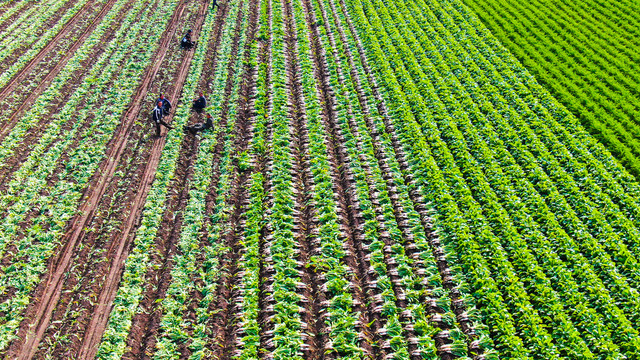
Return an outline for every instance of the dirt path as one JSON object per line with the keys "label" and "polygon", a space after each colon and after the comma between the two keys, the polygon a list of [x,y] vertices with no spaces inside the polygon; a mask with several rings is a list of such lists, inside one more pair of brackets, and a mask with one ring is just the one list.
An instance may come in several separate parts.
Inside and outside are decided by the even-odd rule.
{"label": "dirt path", "polygon": [[[20,117],[24,110],[31,106],[37,97],[41,95],[54,78],[66,65],[69,60],[74,56],[76,51],[91,34],[98,24],[102,21],[104,17],[118,0],[109,0],[89,24],[89,25],[78,37],[70,48],[66,50],[60,49],[68,53],[61,59],[57,63],[35,89],[31,90],[29,95],[13,113],[10,121],[3,123],[0,132],[0,142],[6,137]],[[0,92],[0,99],[6,99],[16,88],[45,57],[60,44],[67,34],[69,34],[77,24],[86,11],[90,11],[92,3],[88,2],[82,9],[75,14],[58,34],[19,72],[14,76]]]}
{"label": "dirt path", "polygon": [[[153,57],[155,66],[147,71],[130,108],[124,117],[123,125],[115,136],[114,148],[106,162],[101,168],[101,175],[87,192],[86,198],[80,209],[80,215],[73,220],[67,234],[66,239],[61,240],[64,245],[59,256],[53,263],[52,268],[45,281],[46,285],[42,295],[38,297],[39,301],[35,307],[34,316],[23,322],[20,329],[30,329],[24,343],[14,354],[16,359],[30,359],[34,355],[40,341],[49,323],[53,311],[61,295],[61,290],[64,282],[65,274],[69,269],[74,252],[80,240],[83,236],[86,225],[92,220],[98,204],[106,189],[126,146],[129,133],[138,114],[141,110],[143,100],[151,81],[155,76],[167,50],[167,43],[172,39],[185,6],[183,3],[177,7],[173,17],[166,30],[159,48],[159,52]],[[180,79],[184,82],[191,58],[187,56],[184,60]],[[161,147],[164,143],[164,138],[159,138],[155,144],[155,157],[159,159]],[[146,176],[148,184],[152,181],[153,176]],[[178,96],[176,91],[174,98]]]}

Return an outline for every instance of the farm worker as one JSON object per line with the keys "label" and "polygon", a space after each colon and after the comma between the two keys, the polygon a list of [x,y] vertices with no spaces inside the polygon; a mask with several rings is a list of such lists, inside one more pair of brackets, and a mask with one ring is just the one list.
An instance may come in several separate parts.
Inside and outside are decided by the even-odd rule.
{"label": "farm worker", "polygon": [[207,101],[203,94],[203,92],[200,92],[199,95],[200,95],[199,98],[193,100],[193,108],[196,112],[200,113],[206,107]]}
{"label": "farm worker", "polygon": [[154,122],[156,127],[156,137],[160,137],[161,133],[160,132],[160,126],[161,124],[168,128],[169,129],[173,129],[173,127],[172,127],[162,120],[164,114],[163,105],[163,104],[161,101],[157,102],[157,106],[153,109],[152,116]]}
{"label": "farm worker", "polygon": [[195,44],[191,39],[191,35],[192,31],[193,30],[189,29],[182,39],[181,43],[181,47],[188,50],[193,48],[195,45]]}
{"label": "farm worker", "polygon": [[213,128],[212,117],[209,113],[207,116],[205,123],[197,123],[191,126],[184,126],[184,130],[186,131],[188,130],[189,131],[193,134],[195,134],[199,131],[203,131],[207,129]]}
{"label": "farm worker", "polygon": [[157,98],[156,102],[161,102],[162,104],[163,113],[164,115],[168,115],[170,112],[171,106],[172,106],[169,100],[165,98],[163,94],[160,94],[158,100]]}

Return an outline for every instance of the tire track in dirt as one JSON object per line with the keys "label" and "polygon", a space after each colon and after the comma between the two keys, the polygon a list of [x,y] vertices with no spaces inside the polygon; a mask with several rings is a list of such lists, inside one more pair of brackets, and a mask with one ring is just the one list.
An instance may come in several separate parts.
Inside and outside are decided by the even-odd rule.
{"label": "tire track in dirt", "polygon": [[[60,297],[60,292],[64,281],[64,274],[68,271],[74,251],[85,232],[85,227],[89,224],[102,197],[115,171],[117,165],[126,147],[128,136],[136,118],[141,109],[143,100],[152,80],[156,75],[167,51],[167,45],[176,29],[185,7],[185,1],[182,1],[177,7],[160,43],[158,52],[154,57],[154,66],[146,73],[129,110],[125,113],[123,125],[114,137],[113,149],[101,167],[100,175],[91,188],[87,191],[88,195],[80,208],[80,215],[72,221],[66,237],[61,241],[64,245],[58,258],[52,262],[52,268],[45,281],[46,285],[42,295],[37,303],[34,318],[26,319],[21,326],[26,335],[24,344],[16,351],[15,359],[28,359],[32,358],[45,331],[48,326],[52,313]],[[164,143],[164,138],[159,138],[153,146],[156,167],[160,156],[160,152]],[[186,77],[186,71],[193,55],[190,53],[183,62],[182,70],[179,84],[183,84]],[[143,185],[150,185],[153,179],[153,175],[145,174]],[[173,98],[178,94],[174,93]]]}
{"label": "tire track in dirt", "polygon": [[[130,245],[134,238],[134,229],[138,224],[146,198],[153,182],[166,140],[166,129],[162,128],[161,138],[156,139],[150,151],[151,155],[145,168],[141,183],[131,208],[131,214],[124,225],[115,256],[112,260],[105,283],[98,299],[98,304],[94,312],[94,316],[85,333],[81,350],[78,359],[90,359],[94,357],[108,321],[113,299],[115,297],[122,272],[122,267],[130,249]],[[190,51],[185,54],[175,85],[174,91],[168,97],[176,103],[186,80],[194,53]],[[198,35],[203,24],[208,2],[203,1],[193,30],[194,38]],[[180,10],[175,13],[171,23],[174,30],[177,25],[177,20],[184,9],[184,1]],[[138,110],[131,114],[131,118],[135,120],[140,110],[137,106]],[[163,41],[169,41],[174,37],[164,36]],[[160,62],[156,62],[155,72],[160,67]],[[162,47],[163,57],[167,47]]]}
{"label": "tire track in dirt", "polygon": [[[353,178],[346,165],[343,154],[337,147],[335,143],[335,135],[329,127],[328,141],[327,146],[330,163],[332,167],[331,175],[334,180],[334,191],[339,209],[338,217],[341,221],[341,231],[345,239],[345,244],[348,256],[342,261],[352,269],[351,280],[353,286],[354,300],[354,310],[360,313],[361,346],[371,358],[380,359],[386,357],[386,350],[377,345],[382,324],[380,313],[375,311],[372,306],[373,294],[376,288],[374,274],[368,271],[370,265],[367,259],[367,254],[363,229],[362,217],[357,210],[359,206],[348,180]],[[301,110],[305,107],[302,95],[301,83],[297,78],[300,73],[300,68],[295,54],[298,54],[295,31],[293,21],[293,11],[289,0],[283,0],[284,7],[286,28],[285,42],[288,55],[286,59],[289,64],[289,70],[295,78],[290,83],[294,97],[294,107]],[[334,106],[331,97],[327,92],[326,84],[322,80],[323,106],[323,117],[325,121],[333,112]],[[305,116],[297,116],[298,130],[306,133],[306,124],[302,122]]]}
{"label": "tire track in dirt", "polygon": [[[443,281],[443,286],[450,294],[452,309],[460,325],[461,329],[468,339],[469,355],[475,358],[482,358],[482,352],[477,341],[477,337],[472,320],[467,316],[467,309],[451,273],[450,267],[445,257],[445,252],[437,233],[433,228],[433,223],[423,197],[416,189],[409,190],[409,196],[414,206],[414,210],[420,215],[420,221],[431,247],[432,253],[436,261],[440,275]],[[406,156],[389,117],[385,102],[381,95],[372,71],[368,64],[365,52],[354,26],[349,19],[344,0],[340,0],[341,9],[347,20],[347,25],[355,41],[359,57],[377,104],[377,111],[382,117],[385,129],[390,136],[393,149],[402,173],[405,184],[415,184]],[[331,8],[338,24],[337,28],[342,40],[350,65],[352,77],[362,109],[370,114],[369,106],[362,90],[360,77],[356,70],[355,62],[350,51],[346,45],[347,40],[334,4],[330,3]],[[370,117],[366,117],[370,133],[379,139],[380,134],[375,130]],[[408,246],[407,251],[415,260],[419,260],[418,251],[414,246]]]}
{"label": "tire track in dirt", "polygon": [[[15,110],[8,121],[2,124],[0,131],[0,142],[5,138],[19,119],[23,111],[27,108],[32,105],[36,98],[41,95],[53,79],[64,67],[70,59],[74,56],[76,51],[91,34],[104,17],[118,0],[109,0],[69,49],[68,48],[67,53],[46,76],[36,88],[32,90],[27,98],[22,103],[19,108]],[[29,74],[61,41],[66,35],[72,31],[72,28],[84,13],[90,6],[89,1],[82,9],[75,14],[55,38],[50,42],[19,72],[10,80],[0,92],[0,99],[5,99]]]}

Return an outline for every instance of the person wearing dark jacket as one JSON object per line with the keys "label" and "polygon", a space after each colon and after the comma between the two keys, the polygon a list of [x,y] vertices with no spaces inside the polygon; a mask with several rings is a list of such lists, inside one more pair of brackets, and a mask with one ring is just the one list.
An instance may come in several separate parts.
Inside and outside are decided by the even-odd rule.
{"label": "person wearing dark jacket", "polygon": [[191,126],[184,126],[184,130],[186,131],[190,131],[191,133],[195,135],[198,131],[203,131],[207,129],[213,128],[212,117],[209,113],[207,116],[205,123],[197,123]]}
{"label": "person wearing dark jacket", "polygon": [[190,28],[185,35],[183,37],[181,41],[181,47],[184,49],[188,50],[192,49],[195,45],[195,42],[192,41],[191,36],[192,31]]}
{"label": "person wearing dark jacket", "polygon": [[159,102],[163,103],[162,104],[163,113],[164,115],[168,115],[170,112],[171,106],[172,106],[169,100],[165,98],[163,94],[160,94],[158,100],[157,98],[156,103]]}
{"label": "person wearing dark jacket", "polygon": [[199,98],[193,100],[193,109],[197,112],[199,113],[203,111],[206,106],[207,102],[207,101],[202,92],[201,93],[200,91]]}
{"label": "person wearing dark jacket", "polygon": [[160,137],[161,136],[160,125],[163,125],[169,129],[173,129],[173,127],[172,127],[162,120],[164,114],[163,105],[161,101],[159,101],[158,103],[157,101],[157,106],[153,109],[152,114],[152,118],[154,122],[156,129],[156,137]]}
{"label": "person wearing dark jacket", "polygon": [[212,6],[212,10],[215,9],[216,5],[219,9],[220,6],[217,4],[217,0],[211,0],[213,1]]}

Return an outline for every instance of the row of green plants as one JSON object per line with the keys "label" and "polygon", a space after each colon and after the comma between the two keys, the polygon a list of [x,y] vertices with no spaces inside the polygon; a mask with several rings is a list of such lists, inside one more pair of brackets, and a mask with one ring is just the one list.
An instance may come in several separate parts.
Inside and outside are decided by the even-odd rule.
{"label": "row of green plants", "polygon": [[[369,198],[369,191],[360,164],[350,162],[356,181],[356,190],[358,202],[364,221],[363,232],[369,258],[370,267],[375,275],[375,280],[376,289],[374,299],[375,306],[374,311],[380,313],[386,321],[381,330],[378,346],[391,348],[388,355],[392,358],[405,358],[409,356],[403,325],[400,318],[402,310],[397,305],[398,300],[394,288],[397,284],[392,283],[387,265],[388,257],[384,251],[386,245],[382,238],[387,238],[391,235],[383,235],[389,222],[393,215],[386,213],[384,225],[379,223],[376,212]],[[319,148],[329,140],[323,134],[328,132],[326,120],[324,130],[319,122],[320,116],[317,109],[315,114],[310,114],[309,119],[310,125],[311,135],[315,135],[319,141],[310,142]],[[336,97],[336,121],[344,122],[345,113],[344,100],[338,91]],[[436,351],[432,341],[427,341],[430,357],[436,356]],[[311,82],[307,85],[303,79],[303,84],[308,86],[305,92],[312,99],[317,101],[316,97],[312,95]],[[406,265],[406,259],[396,255],[394,260],[398,261],[399,266]],[[295,2],[298,19],[302,17],[298,2]],[[308,47],[307,41],[299,41],[302,49]],[[306,61],[302,60],[303,65],[310,69],[311,65]],[[299,39],[306,39],[307,34],[299,34]],[[299,19],[298,28],[306,28]],[[331,56],[327,56],[331,68]],[[339,181],[337,177],[333,177],[333,181]],[[314,55],[308,50],[310,56]],[[392,231],[398,229],[391,227]],[[335,76],[330,79],[335,81]],[[418,315],[424,316],[424,312]],[[416,315],[415,311],[412,315]]]}
{"label": "row of green plants", "polygon": [[[271,75],[269,60],[269,53],[272,41],[270,12],[271,0],[261,0],[258,26],[257,39],[262,43],[258,48],[258,55],[261,59],[257,64],[257,73],[255,95],[255,115],[249,154],[251,162],[258,168],[260,161],[264,162],[262,171],[254,171],[249,179],[248,192],[249,199],[245,214],[246,219],[243,236],[244,251],[238,263],[238,269],[243,274],[239,287],[242,291],[242,299],[239,309],[238,320],[239,330],[238,337],[241,348],[234,354],[234,358],[242,360],[258,358],[260,353],[261,335],[263,329],[259,321],[261,295],[260,287],[263,282],[261,278],[261,267],[264,263],[265,254],[261,253],[261,247],[266,229],[266,217],[269,201],[272,196],[266,189],[270,186],[268,180],[271,176],[271,172],[268,167],[271,163],[271,140],[269,134],[273,114],[270,101],[274,91],[273,84],[267,80]],[[283,92],[283,80],[281,76],[279,90]]]}
{"label": "row of green plants", "polygon": [[[503,298],[514,297],[513,289],[520,292],[522,304],[534,304],[536,309],[527,320],[529,325],[537,323],[540,330],[543,322],[540,312],[545,314],[554,309],[556,314],[564,314],[563,303],[551,291],[551,279],[556,275],[551,273],[546,285],[525,279],[544,279],[543,268],[535,268],[536,258],[531,250],[527,250],[525,241],[537,227],[533,224],[523,225],[528,213],[512,206],[518,203],[518,193],[513,191],[500,175],[501,168],[493,165],[493,150],[482,143],[483,138],[474,133],[470,120],[481,121],[484,116],[477,106],[459,90],[460,85],[450,81],[464,72],[465,67],[457,66],[447,69],[445,63],[455,64],[460,60],[450,57],[438,67],[431,64],[431,59],[437,59],[438,51],[421,49],[434,38],[432,34],[417,41],[420,34],[418,23],[425,27],[435,22],[422,19],[411,23],[411,14],[420,14],[423,10],[405,11],[401,16],[403,22],[394,21],[387,13],[397,11],[393,5],[388,6],[388,12],[381,3],[369,5],[366,1],[363,8],[352,7],[355,14],[366,14],[373,28],[388,30],[378,32],[376,37],[383,42],[387,58],[404,60],[391,63],[409,102],[409,106],[415,118],[428,120],[417,123],[423,130],[423,135],[434,148],[435,158],[441,167],[461,174],[449,178],[452,184],[458,183],[456,191],[462,196],[465,192],[473,196],[465,206],[473,205],[480,212],[472,221],[486,230],[484,234],[483,248],[493,248],[492,253],[486,253],[489,260],[498,261],[494,266],[506,276],[506,280],[511,281],[514,287],[503,292]],[[605,309],[610,315],[609,329],[622,345],[624,352],[635,353],[637,346],[633,328],[621,309],[607,301]],[[593,226],[588,229],[608,243],[624,260],[630,259],[631,264],[621,264],[633,270],[635,260],[624,244],[616,244],[617,232],[602,215],[588,209],[581,210],[579,201],[574,201],[570,207],[584,212],[594,219],[600,219],[599,227]],[[551,319],[565,325],[553,337],[560,355],[573,356],[573,350],[587,357],[592,356],[582,341],[566,315]],[[633,278],[615,277],[615,263],[610,260],[596,265],[614,272],[608,285],[618,286],[626,299],[627,314],[633,314],[635,306],[634,292],[624,280],[633,282]],[[570,191],[563,196],[581,196],[580,200],[590,205],[588,197],[570,183],[573,179],[565,175],[561,181],[551,178]],[[546,351],[555,351],[550,338],[537,330],[538,339],[523,339],[539,346],[537,350],[542,354]],[[467,60],[475,58],[462,54],[463,48],[454,42],[445,41],[439,51],[444,53],[448,50],[458,54],[461,59]],[[625,218],[607,196],[599,196],[600,201],[608,201],[614,207],[610,216],[617,222],[625,222]],[[632,237],[637,232],[626,218],[626,224],[619,227]],[[382,13],[384,23],[397,23],[398,27],[382,27],[376,13]],[[610,296],[603,285],[597,297],[606,299]],[[505,266],[499,259],[515,259],[513,265]],[[485,112],[491,110],[491,105],[486,101],[480,105]],[[510,224],[510,216],[518,220],[519,229]],[[521,167],[530,168],[533,163],[529,157],[529,162],[521,162]],[[561,175],[562,168],[556,167],[552,176]],[[522,284],[518,286],[518,273],[523,274]],[[491,231],[504,240],[502,245]],[[424,103],[421,97],[429,99],[429,107]],[[546,158],[548,164],[555,165],[553,159]],[[608,234],[601,236],[603,227]],[[464,192],[460,192],[460,186],[467,188]],[[599,326],[597,319],[591,325]],[[493,134],[489,132],[482,135],[487,137]],[[487,168],[485,175],[479,170]],[[505,134],[509,132],[502,131],[493,133]],[[586,325],[585,334],[591,329]],[[524,287],[531,289],[528,295]],[[482,213],[488,220],[482,220]],[[512,170],[513,165],[504,169]],[[472,90],[473,83],[467,87]],[[591,314],[597,313],[591,309]],[[558,356],[549,354],[543,356]]]}
{"label": "row of green plants", "polygon": [[268,290],[262,295],[266,297],[264,313],[268,316],[268,324],[264,329],[266,345],[274,359],[294,358],[301,359],[302,340],[301,298],[296,285],[301,281],[295,254],[298,246],[294,230],[294,214],[295,204],[293,164],[296,160],[291,149],[293,131],[290,127],[290,120],[288,116],[288,103],[286,87],[287,69],[285,65],[285,38],[283,4],[277,0],[272,0],[272,53],[273,107],[271,112],[273,127],[273,141],[270,145],[273,159],[270,166],[273,197],[272,204],[266,218],[268,234],[265,238],[265,249],[268,249],[264,261],[269,268],[267,279],[263,279]]}
{"label": "row of green plants", "polygon": [[[167,138],[153,184],[145,202],[140,225],[136,231],[134,245],[125,263],[123,276],[114,300],[114,305],[97,354],[98,359],[119,359],[126,350],[126,342],[131,328],[133,316],[140,312],[140,303],[144,296],[143,292],[147,273],[153,267],[158,265],[153,263],[151,255],[155,250],[155,242],[165,209],[164,205],[176,175],[176,170],[182,144],[185,140],[183,130],[167,133]],[[217,18],[214,12],[208,11],[199,36],[202,45],[196,48],[182,94],[192,94],[198,91],[210,41],[214,22]],[[180,128],[188,122],[191,113],[189,101],[179,103],[172,121],[175,127]],[[201,141],[198,152],[207,154],[215,147],[217,136],[208,134]],[[207,180],[202,173],[208,164],[203,163],[208,156],[199,156],[194,165],[197,169],[193,180]],[[229,40],[222,44],[219,54],[222,63],[229,57],[231,44]],[[190,190],[190,209],[195,211],[193,203],[198,200],[199,191],[203,191],[202,187],[194,185],[194,190]],[[226,21],[223,34],[230,40],[233,21]],[[220,85],[219,77],[224,73],[223,66],[217,66],[216,71],[216,85]],[[194,219],[196,215],[184,213],[185,228],[189,226],[189,221]],[[162,340],[158,345],[157,356],[161,357],[166,350]],[[186,228],[181,235],[181,240],[189,236]],[[202,225],[203,219],[197,220],[191,226]],[[229,12],[237,12],[237,6]]]}
{"label": "row of green plants", "polygon": [[[602,28],[590,30],[574,26],[566,16],[549,17],[548,5],[531,7],[528,3],[495,3],[469,0],[464,2],[478,13],[486,25],[547,88],[575,114],[597,139],[601,141],[637,176],[639,167],[640,145],[636,139],[640,131],[635,120],[640,112],[640,103],[637,96],[640,91],[640,79],[637,74],[638,44],[632,42],[633,37],[627,33],[610,35],[605,38],[593,35],[609,30],[609,24],[600,17],[594,22]],[[582,11],[584,4],[573,3],[564,5]],[[598,12],[608,8],[597,6]],[[588,6],[593,7],[595,2],[589,2]],[[554,13],[563,13],[555,9]]]}
{"label": "row of green plants", "polygon": [[[164,28],[176,3],[172,2],[157,4],[162,11],[143,10],[147,5],[143,2],[138,2],[125,19],[114,40],[106,45],[108,49],[98,61],[94,73],[82,84],[91,84],[80,89],[76,95],[83,98],[85,106],[73,115],[78,125],[62,131],[62,139],[48,150],[39,160],[39,166],[29,173],[24,174],[23,182],[29,186],[24,192],[13,194],[10,189],[2,197],[14,197],[15,203],[10,207],[2,225],[3,247],[9,240],[16,250],[13,263],[3,268],[0,283],[2,294],[6,299],[0,306],[3,316],[0,337],[0,348],[5,348],[15,336],[15,332],[22,319],[24,310],[31,298],[32,292],[40,280],[40,276],[47,270],[46,263],[58,246],[68,222],[76,214],[81,196],[104,156],[106,144],[112,136],[140,77],[155,50],[145,44]],[[77,135],[84,140],[68,152],[67,165],[54,176],[52,185],[46,184],[46,174],[55,169],[62,150],[68,148]],[[106,92],[120,105],[114,106],[110,104],[111,112],[102,111],[103,116],[97,118],[84,129],[79,129],[81,124],[91,117],[95,109],[100,109]],[[28,210],[32,215],[26,228],[17,226]],[[136,21],[136,15],[140,10],[149,23]],[[41,169],[48,171],[42,174]]]}

